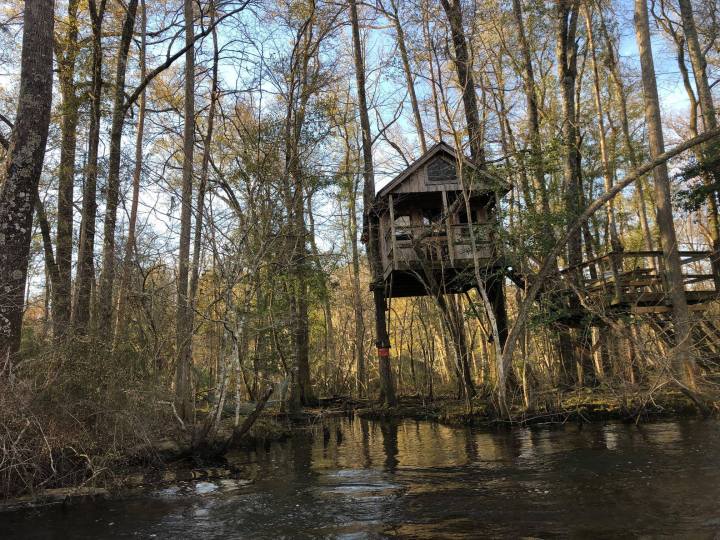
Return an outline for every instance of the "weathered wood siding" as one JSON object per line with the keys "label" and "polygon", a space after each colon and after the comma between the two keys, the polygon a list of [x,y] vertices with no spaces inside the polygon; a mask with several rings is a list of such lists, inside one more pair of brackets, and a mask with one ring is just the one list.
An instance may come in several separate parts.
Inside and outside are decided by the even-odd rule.
{"label": "weathered wood siding", "polygon": [[423,166],[394,189],[392,193],[416,193],[429,192],[456,191],[462,190],[460,184],[457,180],[445,182],[428,182],[427,177],[427,166]]}

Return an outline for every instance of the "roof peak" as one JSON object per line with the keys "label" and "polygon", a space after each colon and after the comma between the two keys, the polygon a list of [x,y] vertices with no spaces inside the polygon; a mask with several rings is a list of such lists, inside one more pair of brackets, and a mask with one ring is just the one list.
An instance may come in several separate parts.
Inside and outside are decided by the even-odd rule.
{"label": "roof peak", "polygon": [[378,191],[377,197],[381,197],[386,195],[394,189],[426,163],[436,154],[440,151],[444,151],[457,161],[460,156],[466,164],[475,169],[474,164],[463,154],[458,154],[458,152],[454,147],[442,140],[437,142],[389,182]]}

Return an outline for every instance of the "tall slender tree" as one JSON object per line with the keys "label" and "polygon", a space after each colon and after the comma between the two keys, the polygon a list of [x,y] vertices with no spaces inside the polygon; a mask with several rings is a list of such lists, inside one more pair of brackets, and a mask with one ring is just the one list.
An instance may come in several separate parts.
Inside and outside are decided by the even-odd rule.
{"label": "tall slender tree", "polygon": [[125,101],[125,92],[128,55],[134,31],[138,0],[128,0],[126,12],[122,27],[119,47],[117,55],[115,81],[113,92],[113,108],[110,132],[110,149],[108,159],[108,169],[104,226],[102,270],[100,277],[97,298],[98,327],[112,331],[112,316],[114,312],[113,294],[116,264],[115,242],[117,213],[120,191],[120,173],[122,136],[127,108]]}
{"label": "tall slender tree", "polygon": [[61,338],[68,332],[71,316],[71,284],[73,241],[73,218],[77,133],[79,118],[80,96],[78,96],[75,78],[77,57],[79,50],[79,0],[69,0],[67,7],[66,29],[63,35],[58,36],[56,48],[59,87],[62,100],[61,109],[62,113],[61,128],[60,159],[58,174],[58,193],[55,259],[57,268],[57,279],[52,288],[52,309],[53,331],[56,338]]}
{"label": "tall slender tree", "polygon": [[380,402],[389,405],[395,405],[397,400],[394,381],[390,364],[390,347],[385,310],[386,306],[379,239],[379,219],[376,207],[375,184],[372,150],[372,138],[368,110],[366,91],[364,55],[360,35],[360,27],[356,0],[349,0],[350,15],[358,106],[362,136],[363,174],[364,182],[363,197],[364,209],[363,236],[367,244],[367,253],[371,272],[375,311],[376,343],[378,354],[380,381]]}
{"label": "tall slender tree", "polygon": [[87,333],[91,315],[91,291],[94,285],[95,273],[94,247],[95,239],[97,207],[97,188],[102,92],[103,85],[102,72],[103,59],[102,42],[102,29],[107,0],[88,0],[92,31],[92,69],[90,89],[90,113],[88,139],[88,148],[82,197],[82,204],[74,303],[72,309],[72,317],[73,331],[82,334]]}
{"label": "tall slender tree", "polygon": [[194,34],[194,13],[192,0],[184,0],[185,42],[187,49],[185,53],[184,114],[182,183],[179,251],[178,264],[176,328],[176,365],[175,388],[176,400],[182,417],[186,420],[192,419],[194,412],[194,403],[192,397],[192,382],[191,378],[192,358],[192,320],[188,293],[190,261],[189,257],[191,233],[193,179],[194,167],[195,115],[195,65]]}
{"label": "tall slender tree", "polygon": [[[672,306],[675,340],[675,349],[672,356],[672,364],[685,389],[691,392],[696,391],[696,365],[692,353],[691,324],[683,280],[679,250],[673,218],[670,183],[667,164],[664,162],[653,169],[655,184],[656,219],[659,230],[669,294]],[[655,158],[665,152],[659,100],[651,41],[646,0],[635,0],[634,16],[636,39],[640,56],[641,72],[650,157]]]}
{"label": "tall slender tree", "polygon": [[[693,70],[695,85],[698,95],[704,130],[709,131],[716,129],[718,125],[711,88],[707,72],[707,62],[705,54],[700,45],[694,17],[692,3],[688,0],[678,0],[683,29]],[[720,219],[718,215],[718,186],[720,182],[720,144],[716,141],[711,141],[702,148],[705,186],[708,190],[707,200],[708,208],[709,230],[714,254],[712,258],[712,267],[716,287],[720,289]]]}
{"label": "tall slender tree", "polygon": [[[118,294],[116,320],[114,338],[114,347],[124,340],[127,326],[127,309],[131,276],[131,270],[136,248],[137,225],[140,194],[140,185],[142,177],[143,163],[143,149],[145,129],[146,103],[146,92],[144,88],[138,100],[135,149],[135,159],[132,182],[132,189],[127,238],[125,244]],[[140,15],[141,13],[139,59],[141,80],[147,76],[146,56],[147,15],[145,1],[140,0]]]}

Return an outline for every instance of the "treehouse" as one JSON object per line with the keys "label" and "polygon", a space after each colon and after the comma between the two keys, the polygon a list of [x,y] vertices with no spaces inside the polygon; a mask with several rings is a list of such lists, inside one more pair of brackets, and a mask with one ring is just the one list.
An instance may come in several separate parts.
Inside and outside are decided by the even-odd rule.
{"label": "treehouse", "polygon": [[510,189],[504,183],[470,162],[445,143],[440,141],[379,191],[377,195],[380,241],[386,297],[421,296],[443,292],[452,293],[464,292],[476,286],[475,259],[484,273],[495,270],[499,262],[499,256],[494,245],[495,211],[496,201]]}

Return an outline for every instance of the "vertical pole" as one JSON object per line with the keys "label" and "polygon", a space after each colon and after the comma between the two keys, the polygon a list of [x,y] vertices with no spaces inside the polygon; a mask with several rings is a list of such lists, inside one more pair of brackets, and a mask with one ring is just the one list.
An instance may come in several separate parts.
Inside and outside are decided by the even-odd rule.
{"label": "vertical pole", "polygon": [[502,281],[503,279],[502,275],[490,277],[486,284],[486,291],[491,303],[492,307],[497,323],[499,337],[500,341],[499,346],[501,351],[504,347],[508,336],[508,323],[505,298]]}
{"label": "vertical pole", "polygon": [[393,195],[389,193],[389,206],[390,222],[391,238],[392,254],[392,258],[391,262],[394,270],[397,270],[397,264],[396,259],[397,253],[396,236],[395,221],[394,206],[394,202]]}
{"label": "vertical pole", "polygon": [[391,387],[385,388],[381,383],[380,396],[380,402],[390,405],[394,405],[396,400],[390,364],[390,342],[387,327],[385,290],[384,281],[374,283],[373,291],[375,310],[376,336],[377,336],[376,345],[379,363],[380,381],[389,381]]}
{"label": "vertical pole", "polygon": [[452,233],[452,227],[450,221],[449,208],[447,198],[447,193],[444,189],[441,193],[442,193],[443,210],[445,215],[445,221],[447,240],[448,252],[450,261],[452,266],[454,267],[454,245]]}

